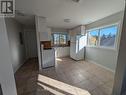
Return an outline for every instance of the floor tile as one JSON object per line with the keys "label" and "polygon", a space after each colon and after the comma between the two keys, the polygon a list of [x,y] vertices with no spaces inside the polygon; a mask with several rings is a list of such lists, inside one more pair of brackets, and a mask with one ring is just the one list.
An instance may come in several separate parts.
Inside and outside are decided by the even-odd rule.
{"label": "floor tile", "polygon": [[15,76],[17,88],[18,95],[90,95],[89,93],[91,93],[91,95],[110,95],[111,94],[114,80],[114,74],[111,72],[103,68],[98,66],[98,65],[83,61],[75,61],[69,58],[60,58],[58,59],[63,61],[57,61],[56,67],[55,67],[44,69],[41,71],[37,71],[39,70],[38,66],[38,62],[36,58],[34,58],[29,60],[15,73]]}

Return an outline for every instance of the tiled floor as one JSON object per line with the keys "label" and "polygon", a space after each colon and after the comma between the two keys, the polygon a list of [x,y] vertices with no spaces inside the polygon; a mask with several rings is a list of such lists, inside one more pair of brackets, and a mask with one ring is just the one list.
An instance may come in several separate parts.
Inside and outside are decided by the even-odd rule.
{"label": "tiled floor", "polygon": [[38,70],[38,63],[36,59],[32,59],[28,61],[17,71],[15,75],[17,87],[18,95],[111,95],[114,77],[114,75],[113,73],[98,66],[94,64],[89,63],[84,61],[75,61],[69,58],[58,58],[57,61],[56,67],[55,67],[44,69],[40,72]]}

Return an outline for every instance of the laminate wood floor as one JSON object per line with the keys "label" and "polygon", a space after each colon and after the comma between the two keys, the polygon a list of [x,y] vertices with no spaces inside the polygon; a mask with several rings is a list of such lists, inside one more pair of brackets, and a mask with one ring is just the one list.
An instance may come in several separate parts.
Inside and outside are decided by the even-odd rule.
{"label": "laminate wood floor", "polygon": [[15,75],[17,90],[18,95],[111,95],[112,90],[113,86],[114,78],[114,73],[103,68],[98,66],[98,65],[83,61],[75,61],[69,58],[57,58],[57,62],[55,67],[48,68],[46,69],[42,69],[40,72],[38,68],[38,63],[37,59],[34,58],[29,60],[15,73]]}

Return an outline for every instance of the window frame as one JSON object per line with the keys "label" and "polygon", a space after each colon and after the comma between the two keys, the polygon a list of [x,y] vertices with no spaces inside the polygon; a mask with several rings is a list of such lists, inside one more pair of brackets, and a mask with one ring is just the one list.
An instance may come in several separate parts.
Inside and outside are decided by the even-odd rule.
{"label": "window frame", "polygon": [[[52,36],[53,42],[53,46],[60,46],[58,47],[63,46],[67,46],[68,44],[68,34],[62,33],[53,33]],[[61,44],[60,34],[61,35],[65,35],[66,37],[66,44]],[[59,36],[59,42],[58,40],[59,44],[54,44],[54,34],[58,34]]]}
{"label": "window frame", "polygon": [[[86,47],[88,47],[101,48],[106,49],[117,50],[118,42],[119,42],[119,38],[120,24],[119,23],[116,23],[112,24],[106,25],[99,27],[86,30],[87,36],[87,43]],[[112,47],[100,46],[100,30],[105,28],[112,27],[113,26],[117,26],[117,33],[115,37],[114,47]],[[98,41],[98,45],[94,46],[93,45],[89,45],[88,39],[89,41],[89,36],[88,36],[90,31],[94,31],[92,30],[99,30],[99,31],[98,35],[99,33],[98,37],[99,35]]]}
{"label": "window frame", "polygon": [[[88,30],[87,37],[87,45],[93,47],[97,47],[99,44],[99,36],[100,32],[99,34],[99,29],[93,29],[89,31]],[[93,46],[95,45],[89,45],[89,33],[92,31],[96,31],[94,30],[98,30],[98,41],[97,45]]]}

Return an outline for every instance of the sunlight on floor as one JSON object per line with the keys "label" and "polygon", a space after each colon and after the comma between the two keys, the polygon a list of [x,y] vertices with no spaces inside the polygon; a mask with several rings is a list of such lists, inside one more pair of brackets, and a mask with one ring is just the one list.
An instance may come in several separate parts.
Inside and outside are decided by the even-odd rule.
{"label": "sunlight on floor", "polygon": [[56,95],[67,95],[63,93],[63,92],[67,93],[71,95],[91,95],[89,92],[83,89],[73,86],[67,84],[59,81],[57,80],[55,80],[53,79],[39,74],[38,77],[38,85],[43,87],[45,89]]}
{"label": "sunlight on floor", "polygon": [[38,85],[42,87],[46,90],[47,90],[56,95],[66,95],[64,94],[59,92],[51,88],[40,83],[37,83]]}
{"label": "sunlight on floor", "polygon": [[62,59],[58,58],[56,58],[56,61],[61,61],[59,62],[64,61]]}

